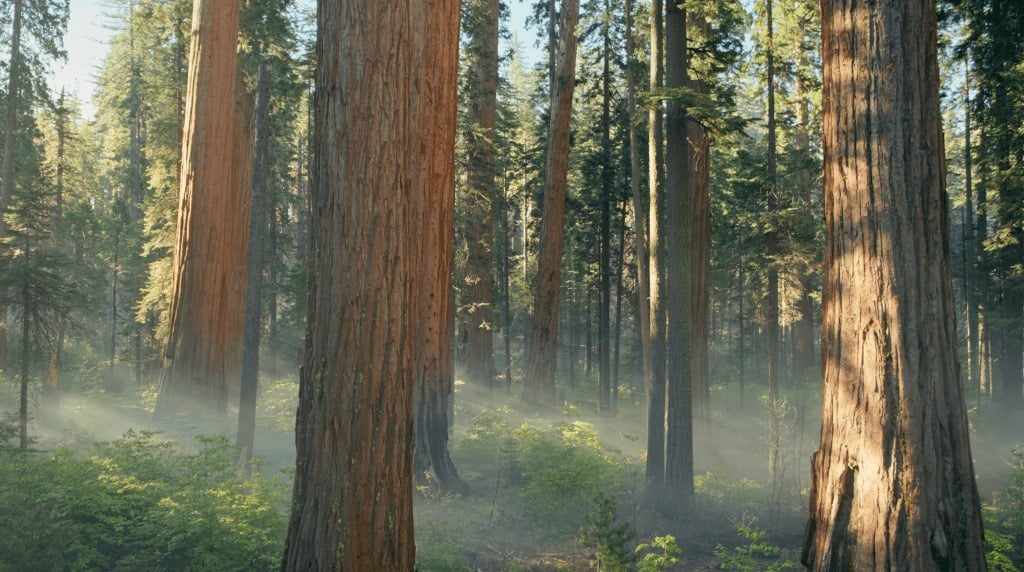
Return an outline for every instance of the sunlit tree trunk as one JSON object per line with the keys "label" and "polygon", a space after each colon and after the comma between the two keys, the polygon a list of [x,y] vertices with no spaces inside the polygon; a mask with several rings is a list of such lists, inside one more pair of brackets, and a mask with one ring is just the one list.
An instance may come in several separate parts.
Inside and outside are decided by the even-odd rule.
{"label": "sunlit tree trunk", "polygon": [[812,460],[810,514],[802,562],[814,570],[985,570],[981,516],[972,462],[957,353],[952,287],[948,210],[938,85],[936,4],[930,0],[872,3],[849,0],[823,0],[823,121],[826,242],[823,336],[824,402],[820,445]]}
{"label": "sunlit tree trunk", "polygon": [[523,400],[535,405],[550,406],[556,402],[555,376],[558,339],[559,297],[564,236],[564,215],[568,166],[569,141],[573,94],[575,85],[576,39],[575,33],[579,15],[579,0],[562,0],[557,64],[554,76],[545,173],[538,267],[529,341],[527,372],[525,377]]}
{"label": "sunlit tree trunk", "polygon": [[417,163],[412,182],[413,225],[417,232],[410,236],[412,252],[419,252],[415,258],[412,293],[418,297],[417,315],[411,318],[418,322],[413,345],[414,359],[413,368],[416,429],[414,468],[416,480],[442,494],[466,492],[467,488],[459,476],[448,450],[449,411],[448,403],[453,391],[453,381],[451,342],[453,335],[451,284],[454,198],[460,1],[456,0],[433,0],[426,15],[428,33],[422,35],[415,52],[431,65],[421,66],[414,86],[415,110],[430,110],[416,114],[412,154]]}
{"label": "sunlit tree trunk", "polygon": [[469,95],[469,125],[465,135],[468,153],[468,174],[465,195],[467,257],[465,283],[462,287],[461,302],[467,316],[465,348],[465,363],[467,380],[492,387],[494,380],[493,347],[494,316],[493,307],[493,205],[495,200],[496,160],[495,148],[498,72],[499,0],[486,0],[467,7],[467,28],[471,38],[467,55],[470,59],[470,80],[467,84]]}
{"label": "sunlit tree trunk", "polygon": [[[665,410],[666,406],[665,357],[665,308],[663,294],[665,286],[665,252],[664,237],[665,227],[664,155],[663,142],[663,114],[661,102],[652,105],[649,113],[648,152],[649,168],[649,285],[651,373],[648,400],[648,424],[646,473],[647,487],[646,499],[653,507],[659,503],[664,482],[665,458]],[[661,0],[651,0],[650,41],[651,47],[649,92],[656,93],[662,89],[664,70],[662,50],[664,9]]]}
{"label": "sunlit tree trunk", "polygon": [[170,314],[170,329],[165,353],[166,367],[156,408],[161,415],[196,407],[222,414],[226,411],[229,389],[240,374],[243,337],[252,147],[247,122],[251,103],[243,87],[237,57],[240,1],[197,0],[194,5],[182,153],[177,229],[173,261],[173,286]]}
{"label": "sunlit tree trunk", "polygon": [[349,0],[319,3],[310,239],[307,321],[296,430],[297,457],[292,506],[283,570],[410,571],[415,565],[412,505],[413,483],[415,342],[422,322],[422,295],[414,290],[421,284],[419,230],[414,226],[440,197],[425,197],[425,186],[413,183],[420,173],[416,125],[434,110],[417,110],[416,81],[430,82],[441,62],[423,57],[424,38],[436,17],[452,13],[436,1],[386,0]]}

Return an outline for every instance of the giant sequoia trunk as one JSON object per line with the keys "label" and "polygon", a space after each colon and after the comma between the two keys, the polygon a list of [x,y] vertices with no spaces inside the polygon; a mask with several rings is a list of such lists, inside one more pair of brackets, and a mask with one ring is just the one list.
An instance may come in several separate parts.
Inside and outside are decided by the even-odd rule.
{"label": "giant sequoia trunk", "polygon": [[471,382],[492,386],[494,379],[493,350],[493,228],[492,224],[496,167],[495,136],[497,102],[498,68],[499,0],[487,0],[479,3],[471,3],[467,13],[469,24],[468,29],[472,39],[468,55],[471,60],[470,71],[471,79],[468,83],[470,124],[465,134],[468,158],[467,188],[465,194],[467,257],[465,283],[462,288],[461,302],[466,314],[465,366],[467,379]]}
{"label": "giant sequoia trunk", "polygon": [[414,184],[416,117],[415,75],[432,78],[435,62],[421,59],[422,38],[437,3],[402,0],[353,0],[319,3],[312,187],[312,219],[309,256],[310,276],[304,358],[301,371],[296,436],[297,455],[292,507],[284,561],[284,570],[413,570],[415,553],[412,512],[413,394],[414,341],[419,334],[422,295],[414,290],[420,284],[417,218],[436,197],[424,197],[425,188]]}
{"label": "giant sequoia trunk", "polygon": [[194,6],[183,138],[177,228],[173,262],[173,288],[170,312],[170,330],[165,353],[166,367],[157,405],[157,413],[170,413],[197,406],[223,414],[226,410],[230,382],[240,375],[243,338],[250,190],[251,146],[247,122],[251,103],[243,87],[237,57],[240,2],[216,0],[196,0]]}
{"label": "giant sequoia trunk", "polygon": [[813,457],[810,514],[802,562],[816,570],[979,570],[985,569],[979,500],[974,478],[956,349],[943,143],[939,109],[935,3],[930,0],[866,3],[849,0],[822,0],[824,165],[827,237],[823,336],[824,401],[820,447]]}
{"label": "giant sequoia trunk", "polygon": [[553,78],[553,89],[546,164],[537,280],[532,315],[532,324],[529,342],[528,365],[524,386],[523,400],[536,405],[549,406],[555,403],[556,393],[555,383],[562,256],[564,243],[564,215],[568,169],[570,122],[575,79],[576,45],[576,27],[579,15],[579,0],[562,0],[558,59]]}
{"label": "giant sequoia trunk", "polygon": [[451,283],[455,166],[454,158],[457,103],[459,19],[460,0],[436,0],[427,16],[429,33],[419,38],[423,47],[415,52],[433,65],[422,66],[415,87],[416,109],[431,111],[417,115],[412,154],[417,162],[413,204],[418,205],[412,214],[414,226],[417,230],[412,247],[420,249],[416,259],[413,293],[419,296],[414,364],[416,436],[414,471],[419,484],[430,486],[442,494],[466,492],[467,487],[460,479],[448,450],[449,400],[453,390],[452,354]]}

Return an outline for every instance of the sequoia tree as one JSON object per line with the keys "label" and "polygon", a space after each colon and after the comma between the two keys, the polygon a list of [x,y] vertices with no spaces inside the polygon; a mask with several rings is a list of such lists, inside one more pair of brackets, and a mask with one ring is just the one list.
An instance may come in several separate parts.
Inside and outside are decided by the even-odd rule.
{"label": "sequoia tree", "polygon": [[939,104],[935,2],[928,0],[871,3],[848,0],[822,0],[824,189],[827,232],[822,336],[824,384],[821,440],[812,462],[810,512],[802,561],[813,570],[981,570],[985,568],[979,498],[975,483],[956,347],[944,157]]}
{"label": "sequoia tree", "polygon": [[537,281],[534,298],[528,356],[528,366],[524,384],[523,400],[538,405],[552,405],[556,396],[555,381],[562,257],[564,244],[564,220],[570,137],[570,122],[575,81],[576,51],[576,27],[579,16],[579,0],[563,0],[559,30],[557,61],[552,78],[551,108],[545,174]]}
{"label": "sequoia tree", "polygon": [[418,163],[413,188],[416,194],[413,203],[421,206],[414,211],[415,244],[419,249],[414,270],[418,272],[413,292],[419,296],[414,348],[415,415],[416,429],[414,467],[416,480],[443,494],[466,491],[466,485],[459,477],[448,450],[449,398],[453,393],[451,295],[451,281],[455,176],[455,136],[457,112],[459,25],[459,0],[437,0],[427,15],[430,33],[419,37],[421,47],[415,51],[434,65],[422,66],[414,90],[418,102],[416,109],[431,111],[417,116],[412,153]]}
{"label": "sequoia tree", "polygon": [[174,253],[170,327],[165,353],[166,366],[157,404],[157,412],[170,413],[188,406],[202,406],[219,413],[226,411],[229,381],[240,374],[245,308],[246,264],[248,247],[251,153],[252,147],[247,124],[251,103],[243,88],[237,55],[240,1],[196,0],[194,4],[183,136],[178,214]]}
{"label": "sequoia tree", "polygon": [[[440,72],[441,60],[425,56],[424,39],[434,24],[457,13],[446,0],[346,0],[319,4],[313,153],[307,320],[296,429],[297,455],[292,507],[283,568],[287,570],[413,570],[415,563],[412,505],[413,414],[415,343],[421,334],[424,295],[416,291],[424,275],[419,222],[442,225],[452,216],[447,204],[436,211],[432,202],[443,200],[412,179],[422,173],[416,161],[431,155],[412,151],[428,141],[417,137],[417,128],[432,124],[427,115],[417,116],[418,88],[436,81],[454,81],[454,75]],[[438,90],[454,89],[454,85],[437,84]]]}

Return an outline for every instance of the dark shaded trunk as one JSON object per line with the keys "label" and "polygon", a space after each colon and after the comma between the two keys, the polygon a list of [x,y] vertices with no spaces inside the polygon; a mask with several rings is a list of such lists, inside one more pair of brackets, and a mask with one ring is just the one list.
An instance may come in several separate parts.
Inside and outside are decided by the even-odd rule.
{"label": "dark shaded trunk", "polygon": [[[693,396],[691,350],[691,230],[687,222],[693,208],[692,189],[688,187],[690,168],[686,110],[678,99],[670,99],[667,106],[665,126],[666,152],[665,185],[666,205],[665,262],[666,282],[666,329],[665,334],[667,411],[666,420],[665,488],[668,501],[667,512],[677,516],[690,515],[694,507],[693,454]],[[686,11],[680,6],[671,1],[666,5],[665,28],[665,44],[666,88],[673,89],[687,86]]]}
{"label": "dark shaded trunk", "polygon": [[260,344],[262,329],[263,276],[264,262],[264,240],[266,221],[265,203],[268,194],[270,126],[270,102],[271,74],[269,65],[263,63],[259,70],[256,98],[255,119],[255,145],[252,166],[252,183],[249,230],[243,353],[241,373],[236,444],[247,470],[253,455],[256,410],[259,383]]}

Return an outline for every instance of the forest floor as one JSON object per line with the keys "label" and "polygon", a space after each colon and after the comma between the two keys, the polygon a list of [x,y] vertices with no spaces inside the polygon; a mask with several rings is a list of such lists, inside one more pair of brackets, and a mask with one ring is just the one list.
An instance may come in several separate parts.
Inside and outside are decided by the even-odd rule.
{"label": "forest floor", "polygon": [[[664,516],[665,499],[644,497],[646,415],[640,399],[623,395],[615,417],[598,416],[593,384],[580,384],[561,398],[559,407],[541,413],[525,409],[515,394],[457,384],[456,388],[455,422],[451,439],[452,456],[469,491],[466,495],[438,497],[423,487],[416,496],[417,544],[422,570],[591,570],[619,529],[624,540],[610,550],[632,559],[634,546],[671,534],[680,551],[674,570],[778,570],[798,567],[806,515],[810,455],[817,446],[820,396],[814,388],[784,390],[785,403],[780,404],[779,464],[774,487],[768,471],[768,407],[752,388],[742,405],[732,387],[714,387],[708,416],[694,424],[695,512],[686,515]],[[48,450],[58,443],[112,441],[130,429],[159,432],[186,450],[197,447],[196,435],[234,435],[234,417],[217,421],[187,417],[159,420],[152,415],[154,389],[142,386],[113,395],[100,391],[65,394],[57,405],[40,406],[32,424],[37,449]],[[1024,413],[1002,414],[972,411],[972,446],[982,501],[991,504],[1010,481],[1013,471],[1007,460],[1024,435]],[[265,473],[286,479],[295,462],[293,428],[297,383],[286,377],[264,383],[255,445]],[[602,498],[611,499],[611,514],[601,522],[599,509]]]}

